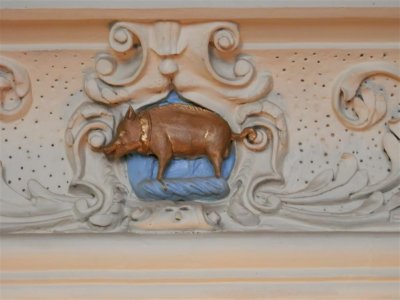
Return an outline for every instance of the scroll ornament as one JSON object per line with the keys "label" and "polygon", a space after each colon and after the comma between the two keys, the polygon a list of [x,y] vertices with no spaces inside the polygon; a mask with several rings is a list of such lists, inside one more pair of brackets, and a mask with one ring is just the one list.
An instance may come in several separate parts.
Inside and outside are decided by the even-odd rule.
{"label": "scroll ornament", "polygon": [[0,121],[11,122],[23,117],[28,111],[32,102],[31,85],[29,75],[26,69],[13,59],[0,56]]}
{"label": "scroll ornament", "polygon": [[395,65],[388,62],[368,62],[355,65],[342,72],[337,78],[333,88],[332,103],[333,109],[340,121],[348,128],[355,130],[362,130],[367,129],[377,123],[386,115],[387,109],[385,95],[383,91],[376,90],[370,85],[364,83],[365,80],[376,75],[386,76],[395,80],[400,81],[400,69]]}

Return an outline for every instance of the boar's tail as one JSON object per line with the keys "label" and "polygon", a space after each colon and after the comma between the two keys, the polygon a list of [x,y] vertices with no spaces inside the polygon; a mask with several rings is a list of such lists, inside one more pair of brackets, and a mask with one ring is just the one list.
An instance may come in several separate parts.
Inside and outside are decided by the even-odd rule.
{"label": "boar's tail", "polygon": [[240,134],[234,133],[232,133],[232,140],[235,140],[240,141],[246,138],[249,142],[254,142],[257,137],[257,133],[255,129],[251,127],[246,127],[248,128],[244,128]]}

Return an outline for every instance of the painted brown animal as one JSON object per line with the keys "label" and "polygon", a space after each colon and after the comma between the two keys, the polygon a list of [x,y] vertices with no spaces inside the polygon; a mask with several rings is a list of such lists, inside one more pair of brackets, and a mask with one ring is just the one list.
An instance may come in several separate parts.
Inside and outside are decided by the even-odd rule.
{"label": "painted brown animal", "polygon": [[129,108],[123,120],[119,123],[114,141],[101,149],[108,157],[116,159],[130,153],[135,152],[146,155],[156,155],[159,165],[157,179],[161,181],[165,170],[169,162],[173,157],[194,158],[201,156],[207,156],[213,165],[216,177],[221,177],[221,166],[224,158],[228,157],[232,140],[241,140],[246,138],[250,141],[254,141],[256,137],[256,131],[252,128],[245,128],[239,135],[232,132],[227,122],[215,113],[199,107],[181,104],[172,104],[148,109],[136,114],[132,107]]}

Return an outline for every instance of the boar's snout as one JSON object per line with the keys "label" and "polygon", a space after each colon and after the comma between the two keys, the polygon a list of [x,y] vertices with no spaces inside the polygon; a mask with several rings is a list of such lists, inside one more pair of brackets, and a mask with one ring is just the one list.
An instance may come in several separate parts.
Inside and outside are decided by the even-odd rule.
{"label": "boar's snout", "polygon": [[101,150],[104,154],[106,154],[108,158],[113,159],[118,159],[136,149],[135,147],[130,147],[126,144],[117,139],[117,140],[113,142],[108,145],[104,146]]}
{"label": "boar's snout", "polygon": [[108,156],[115,156],[117,149],[120,144],[118,141],[114,141],[116,142],[113,142],[108,145],[104,146],[101,150],[102,152]]}

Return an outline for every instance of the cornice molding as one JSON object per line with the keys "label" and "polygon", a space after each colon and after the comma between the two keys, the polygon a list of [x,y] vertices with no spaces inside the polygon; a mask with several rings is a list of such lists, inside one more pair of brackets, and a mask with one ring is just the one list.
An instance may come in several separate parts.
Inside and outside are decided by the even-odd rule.
{"label": "cornice molding", "polygon": [[[165,299],[171,297],[175,299],[224,299],[263,298],[272,296],[276,299],[362,299],[394,299],[398,290],[399,247],[397,234],[343,233],[271,233],[267,234],[240,234],[139,236],[115,234],[111,235],[51,235],[32,236],[24,235],[3,237],[1,261],[2,295],[5,299],[18,299],[31,295],[44,300],[60,297],[78,299],[123,299],[133,297],[143,299]],[[110,238],[113,242],[110,249]]]}
{"label": "cornice molding", "polygon": [[197,14],[191,14],[192,8],[145,8],[141,9],[133,8],[59,8],[55,7],[45,8],[24,9],[6,8],[0,9],[0,13],[2,21],[67,21],[89,20],[93,21],[100,20],[113,20],[117,19],[122,20],[140,21],[144,22],[162,20],[174,20],[187,22],[194,21],[226,20],[233,19],[238,21],[243,20],[251,20],[255,21],[266,20],[311,20],[318,21],[322,19],[329,20],[352,20],[356,19],[376,21],[381,20],[395,20],[398,16],[397,10],[393,7],[380,7],[376,8],[368,7],[335,7],[331,8],[321,7],[297,7],[287,8],[283,7],[261,8],[216,8],[206,7],[195,8]]}
{"label": "cornice molding", "polygon": [[229,2],[222,0],[133,0],[116,0],[111,2],[103,0],[71,0],[67,2],[62,0],[4,0],[2,4],[2,8],[10,9],[11,8],[25,9],[48,8],[103,8],[127,8],[138,9],[149,8],[153,9],[160,8],[199,8],[203,7],[210,8],[290,8],[299,8],[303,7],[308,8],[335,8],[339,7],[354,8],[366,8],[397,7],[398,3],[394,0],[381,0],[377,1],[367,0],[339,0],[335,1],[325,0],[248,0],[244,1],[240,0],[230,0]]}

